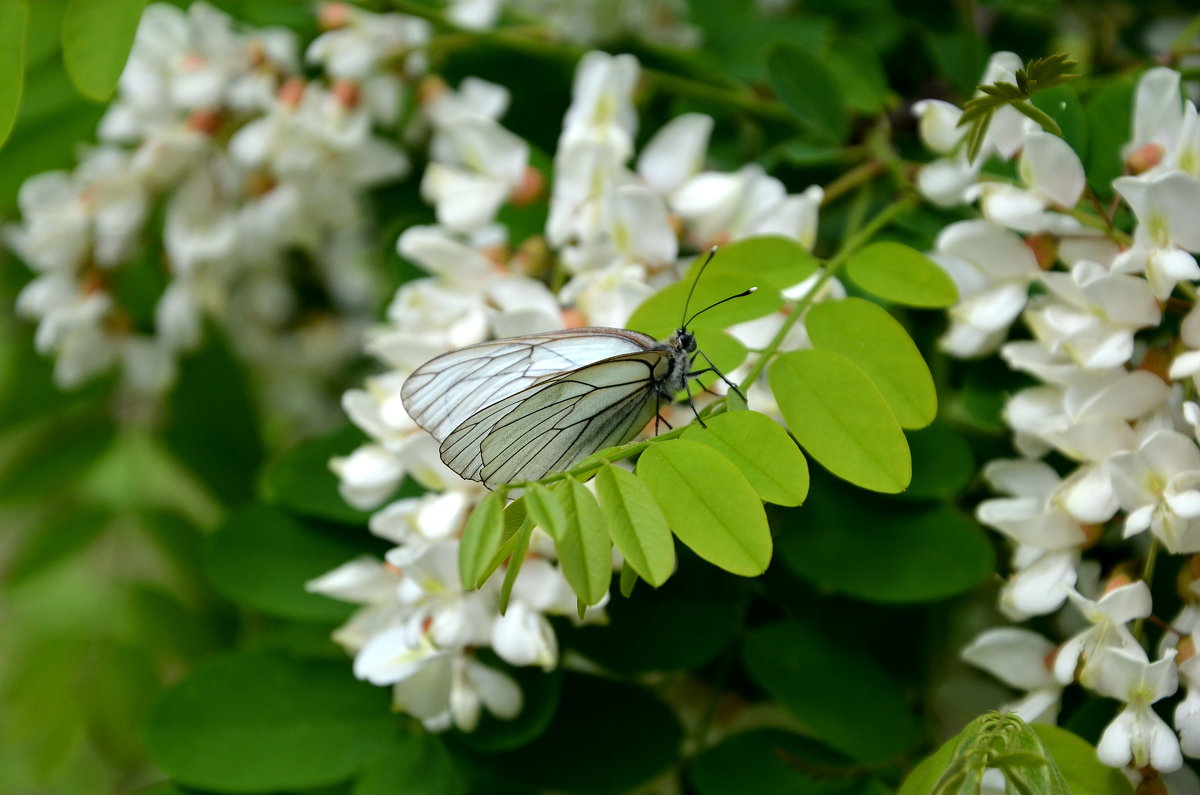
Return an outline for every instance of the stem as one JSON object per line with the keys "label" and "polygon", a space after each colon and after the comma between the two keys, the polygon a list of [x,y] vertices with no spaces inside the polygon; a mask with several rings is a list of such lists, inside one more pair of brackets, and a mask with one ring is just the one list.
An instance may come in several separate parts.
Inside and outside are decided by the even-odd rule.
{"label": "stem", "polygon": [[[387,0],[386,4],[398,12],[428,20],[446,31],[435,39],[434,45],[441,50],[462,49],[476,46],[481,42],[519,52],[552,60],[575,62],[585,53],[586,49],[573,45],[560,43],[547,38],[538,38],[528,34],[540,32],[536,27],[505,28],[488,31],[466,31],[453,24],[435,10],[409,0]],[[725,108],[732,108],[801,130],[805,129],[803,122],[777,101],[759,96],[747,87],[727,87],[708,82],[683,77],[643,65],[640,71],[647,83],[658,90],[696,99]],[[513,30],[526,30],[526,35],[517,34]]]}
{"label": "stem", "polygon": [[759,358],[755,362],[740,385],[745,393],[762,373],[769,361],[776,353],[790,330],[814,301],[822,288],[836,273],[852,253],[873,237],[877,232],[916,203],[916,197],[908,196],[893,203],[879,213],[861,229],[847,240],[835,255],[826,263],[824,271],[805,294],[793,306],[788,316]]}
{"label": "stem", "polygon": [[884,163],[877,159],[872,159],[861,164],[848,171],[826,186],[821,205],[827,205],[859,186],[873,179],[884,171]]}
{"label": "stem", "polygon": [[1062,130],[1052,117],[1029,102],[1022,100],[1011,103],[1012,107],[1036,122],[1045,130],[1063,138]]}
{"label": "stem", "polygon": [[[1148,587],[1152,585],[1155,570],[1155,566],[1159,548],[1159,543],[1157,538],[1152,536],[1150,542],[1143,568],[1142,579]],[[1132,633],[1139,642],[1144,644],[1145,639],[1143,630],[1145,618],[1138,618],[1135,622],[1132,631]]]}

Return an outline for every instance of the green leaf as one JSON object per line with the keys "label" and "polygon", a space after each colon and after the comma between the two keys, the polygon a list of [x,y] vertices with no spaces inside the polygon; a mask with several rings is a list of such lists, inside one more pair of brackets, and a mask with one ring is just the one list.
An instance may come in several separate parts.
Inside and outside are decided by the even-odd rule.
{"label": "green leaf", "polygon": [[595,483],[600,502],[607,520],[607,526],[613,542],[628,564],[640,577],[656,587],[662,585],[673,572],[675,565],[675,550],[667,520],[645,484],[628,470],[607,464],[597,472]]}
{"label": "green leaf", "polygon": [[1121,771],[1104,765],[1097,759],[1095,748],[1081,738],[1066,729],[1044,724],[1035,724],[1031,726],[1038,735],[1073,792],[1077,794],[1086,793],[1090,795],[1132,795],[1134,788]]}
{"label": "green leaf", "polygon": [[562,667],[548,672],[537,666],[513,668],[505,665],[489,651],[480,654],[485,663],[501,669],[515,681],[522,694],[521,711],[512,719],[499,718],[486,710],[482,712],[478,725],[471,731],[454,731],[453,736],[456,743],[473,750],[485,753],[499,753],[521,747],[534,741],[546,731],[560,705],[562,686]]}
{"label": "green leaf", "polygon": [[7,587],[15,587],[64,560],[81,552],[102,534],[112,517],[107,511],[94,510],[71,512],[52,520],[38,523],[31,530],[31,534],[19,548],[7,566],[5,581]]}
{"label": "green leaf", "polygon": [[943,743],[936,752],[923,759],[909,774],[904,780],[897,795],[928,795],[933,792],[935,786],[953,758],[958,739],[957,735]]}
{"label": "green leaf", "polygon": [[849,359],[868,375],[885,399],[901,427],[914,429],[929,426],[937,414],[937,395],[931,374],[915,344],[902,325],[886,311],[871,302],[856,297],[836,301],[826,301],[813,306],[805,318],[805,325],[813,345],[818,349],[839,353]]}
{"label": "green leaf", "polygon": [[805,622],[793,621],[760,627],[747,634],[743,649],[743,658],[750,674],[764,690],[787,709],[822,742],[864,764],[889,762],[917,747],[922,739],[920,722],[910,709],[904,691],[891,675],[870,658],[857,650],[839,645]]}
{"label": "green leaf", "polygon": [[114,444],[116,429],[106,417],[88,412],[81,414],[67,414],[43,425],[14,452],[10,450],[0,466],[0,499],[23,503],[62,497],[79,491],[79,484],[102,463]]}
{"label": "green leaf", "polygon": [[112,95],[133,43],[145,0],[70,0],[61,30],[64,64],[79,92],[97,102],[107,101]]}
{"label": "green leaf", "polygon": [[803,503],[809,488],[809,476],[806,458],[780,424],[761,414],[748,410],[717,415],[707,421],[707,428],[694,423],[685,430],[682,439],[702,443],[718,451],[735,464],[763,501],[785,506],[796,506]]}
{"label": "green leaf", "polygon": [[520,526],[513,537],[512,549],[508,557],[508,563],[502,583],[498,609],[501,615],[505,614],[514,585],[525,557],[532,534],[534,523],[532,519],[526,519]]}
{"label": "green leaf", "polygon": [[921,308],[948,308],[958,302],[957,287],[944,270],[928,257],[912,248],[896,242],[880,241],[869,245],[855,252],[846,263],[847,275],[860,287],[885,300]]}
{"label": "green leaf", "polygon": [[203,349],[182,361],[179,380],[172,392],[164,438],[173,452],[200,477],[218,498],[230,504],[253,499],[259,467],[264,455],[254,408],[244,373],[219,335],[209,329]]}
{"label": "green leaf", "polygon": [[975,91],[977,81],[984,71],[990,50],[987,42],[975,30],[956,30],[952,32],[944,32],[926,28],[921,30],[923,40],[937,68],[937,72],[952,82],[960,95],[969,96]]}
{"label": "green leaf", "polygon": [[21,101],[24,83],[26,33],[29,16],[29,0],[0,0],[0,146],[5,142],[13,128]]}
{"label": "green leaf", "polygon": [[888,604],[918,603],[937,600],[970,590],[994,574],[994,547],[985,533],[975,522],[949,505],[915,505],[865,494],[833,482],[818,482],[821,487],[815,489],[801,517],[776,539],[781,560],[790,570],[825,590],[867,601]]}
{"label": "green leaf", "polygon": [[877,780],[861,777],[862,773],[851,759],[808,738],[778,729],[764,728],[734,734],[692,758],[687,767],[688,776],[700,795],[742,795],[748,791],[802,795],[884,795],[890,791]]}
{"label": "green leaf", "polygon": [[1087,162],[1088,146],[1088,121],[1082,104],[1075,89],[1068,85],[1059,85],[1037,93],[1030,102],[1055,120],[1062,131],[1064,139],[1079,156],[1082,162]]}
{"label": "green leaf", "polygon": [[313,788],[348,779],[400,742],[399,720],[388,709],[389,691],[353,679],[346,661],[297,660],[269,653],[238,653],[210,660],[165,693],[152,709],[145,727],[145,747],[152,761],[183,785],[225,792],[250,793]]}
{"label": "green leaf", "polygon": [[1134,84],[1129,76],[1122,75],[1100,83],[1085,105],[1085,112],[1088,128],[1088,148],[1084,161],[1089,187],[1102,200],[1107,201],[1113,197],[1112,181],[1123,174],[1125,169],[1122,150],[1130,135]]}
{"label": "green leaf", "polygon": [[766,236],[752,238],[723,246],[717,252],[700,280],[695,279],[705,259],[699,256],[679,281],[659,291],[638,306],[627,321],[627,327],[661,338],[676,330],[682,320],[687,296],[694,283],[695,289],[688,310],[690,314],[754,286],[759,288],[756,293],[724,304],[705,314],[700,325],[722,328],[771,314],[783,307],[781,291],[802,281],[816,271],[817,263],[814,257],[796,241],[785,237]]}
{"label": "green leaf", "polygon": [[353,610],[352,606],[305,590],[305,583],[343,564],[362,553],[356,536],[348,534],[343,537],[297,521],[282,511],[263,505],[247,505],[229,513],[224,523],[209,537],[205,562],[205,574],[215,589],[224,596],[236,602],[274,615],[299,620],[335,622],[345,620]]}
{"label": "green leaf", "polygon": [[[549,726],[536,741],[504,754],[473,759],[486,785],[479,791],[605,793],[638,791],[640,785],[678,764],[682,731],[670,709],[649,692],[635,685],[570,672],[563,676],[562,701]],[[507,789],[498,786],[492,774],[501,781],[510,780],[514,785]]]}
{"label": "green leaf", "polygon": [[552,491],[544,485],[533,483],[526,488],[523,497],[526,510],[528,515],[538,527],[542,528],[551,538],[556,540],[563,535],[567,521],[567,516],[564,508],[556,492]]}
{"label": "green leaf", "polygon": [[458,558],[460,577],[465,588],[471,589],[479,587],[489,573],[489,566],[502,544],[504,528],[504,499],[499,492],[490,492],[472,511],[466,523],[461,539]]}
{"label": "green leaf", "polygon": [[893,493],[903,490],[911,480],[911,460],[906,440],[886,400],[867,374],[843,355],[825,350],[804,350],[784,353],[771,364],[769,382],[783,415],[801,446],[815,459],[837,476],[870,490]]}
{"label": "green leaf", "polygon": [[560,567],[566,579],[582,602],[588,605],[598,604],[608,592],[613,573],[611,547],[605,517],[591,492],[580,482],[572,478],[568,478],[553,489],[561,504],[566,518],[560,533],[554,536]]}
{"label": "green leaf", "polygon": [[592,623],[559,629],[560,643],[565,647],[575,649],[607,670],[623,676],[634,676],[648,672],[698,670],[716,658],[743,629],[749,597],[749,581],[728,576],[684,549],[680,552],[678,569],[661,588],[639,591],[637,598],[613,600],[605,609],[611,621],[604,625]]}
{"label": "green leaf", "polygon": [[348,425],[337,431],[317,438],[304,440],[271,462],[264,474],[263,483],[267,498],[272,502],[300,514],[350,524],[365,525],[371,513],[351,507],[345,502],[338,490],[338,478],[330,468],[330,460],[336,456],[347,456],[363,439],[362,431]]}
{"label": "green leaf", "polygon": [[888,86],[886,74],[877,52],[863,40],[850,36],[841,36],[833,39],[823,52],[823,57],[828,65],[848,108],[872,116],[883,111],[887,103]]}
{"label": "green leaf", "polygon": [[793,112],[818,138],[835,143],[844,141],[850,130],[849,118],[838,80],[823,60],[814,53],[793,44],[782,43],[774,46],[768,53],[767,62],[770,83],[779,100]]}
{"label": "green leaf", "polygon": [[430,795],[467,795],[467,786],[455,768],[455,761],[448,752],[442,739],[436,735],[414,730],[397,738],[383,754],[370,763],[354,785],[351,795],[396,795],[400,793],[426,793]]}
{"label": "green leaf", "polygon": [[1008,783],[1006,791],[1052,795],[1069,795],[1071,789],[1038,735],[1031,727],[1013,713],[989,712],[968,723],[956,740],[952,756],[931,790],[934,795],[952,795],[976,791],[986,769],[995,768],[1000,770]]}
{"label": "green leaf", "polygon": [[732,573],[744,576],[755,576],[765,571],[771,559],[772,541],[764,510],[754,490],[734,464],[711,447],[696,442],[677,439],[653,445],[641,455],[637,467],[637,474],[647,485],[666,516],[671,529],[680,540],[704,559]]}
{"label": "green leaf", "polygon": [[956,496],[967,487],[977,470],[971,448],[964,438],[948,424],[936,419],[930,426],[907,434],[913,461],[913,477],[908,489],[900,495],[907,499],[948,499]]}

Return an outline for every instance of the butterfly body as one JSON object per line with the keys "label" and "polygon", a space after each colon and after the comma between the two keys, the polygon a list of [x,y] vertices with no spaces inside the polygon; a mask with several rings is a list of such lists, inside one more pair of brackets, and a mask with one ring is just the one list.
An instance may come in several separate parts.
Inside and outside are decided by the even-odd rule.
{"label": "butterfly body", "polygon": [[444,354],[425,363],[407,379],[400,393],[408,414],[439,441],[441,459],[462,477],[492,486],[534,480],[569,467],[599,449],[629,441],[686,385],[696,344],[694,335],[682,328],[662,342],[636,331],[599,327],[550,332],[481,343]]}

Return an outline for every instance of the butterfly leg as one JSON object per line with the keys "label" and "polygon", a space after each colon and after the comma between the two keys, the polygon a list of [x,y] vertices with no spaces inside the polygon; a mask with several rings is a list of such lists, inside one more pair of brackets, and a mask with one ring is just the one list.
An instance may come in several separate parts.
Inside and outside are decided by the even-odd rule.
{"label": "butterfly leg", "polygon": [[697,355],[703,355],[706,362],[708,363],[709,367],[696,371],[692,371],[687,374],[689,378],[695,377],[704,373],[713,372],[744,401],[747,400],[736,384],[730,381],[712,362],[707,356],[698,351]]}
{"label": "butterfly leg", "polygon": [[655,396],[655,436],[657,436],[659,432],[659,423],[665,424],[669,430],[673,430],[673,425],[661,415],[661,396],[656,393]]}
{"label": "butterfly leg", "polygon": [[684,381],[685,390],[687,395],[689,406],[691,408],[696,419],[700,424],[702,428],[707,428],[707,426],[699,414],[695,406],[693,398],[690,389],[690,384],[689,380],[685,378]]}

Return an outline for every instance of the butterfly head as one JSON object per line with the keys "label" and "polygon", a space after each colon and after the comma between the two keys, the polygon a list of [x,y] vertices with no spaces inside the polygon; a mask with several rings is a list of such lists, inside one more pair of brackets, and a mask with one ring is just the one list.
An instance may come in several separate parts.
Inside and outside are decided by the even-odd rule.
{"label": "butterfly head", "polygon": [[674,337],[676,346],[681,350],[689,354],[695,351],[697,346],[695,336],[688,330],[681,328],[676,331]]}

